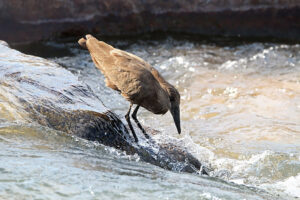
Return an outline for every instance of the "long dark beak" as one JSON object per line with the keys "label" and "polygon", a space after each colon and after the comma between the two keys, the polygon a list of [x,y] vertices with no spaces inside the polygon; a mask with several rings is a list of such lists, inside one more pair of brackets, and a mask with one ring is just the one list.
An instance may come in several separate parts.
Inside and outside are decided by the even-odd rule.
{"label": "long dark beak", "polygon": [[172,104],[170,111],[173,117],[178,133],[179,134],[181,133],[180,118],[180,111],[179,106],[175,105],[177,106],[173,106]]}

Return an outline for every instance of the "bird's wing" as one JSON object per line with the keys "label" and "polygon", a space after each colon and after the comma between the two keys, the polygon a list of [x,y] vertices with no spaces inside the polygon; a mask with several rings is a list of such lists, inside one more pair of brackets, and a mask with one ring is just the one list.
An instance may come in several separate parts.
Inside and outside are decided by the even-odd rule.
{"label": "bird's wing", "polygon": [[91,53],[94,62],[108,80],[110,84],[116,88],[121,92],[122,96],[132,103],[140,105],[145,108],[154,113],[160,114],[164,114],[168,109],[168,97],[166,93],[162,88],[155,74],[155,73],[159,73],[153,67],[142,59],[132,54],[117,49],[113,49],[108,51],[101,49],[101,54],[98,54],[97,51]]}
{"label": "bird's wing", "polygon": [[117,57],[121,58],[126,59],[133,62],[135,66],[144,68],[144,69],[149,71],[156,80],[161,84],[169,84],[168,82],[164,80],[164,79],[157,70],[148,63],[141,58],[133,54],[129,53],[128,52],[117,49],[114,49],[109,53],[115,57]]}
{"label": "bird's wing", "polygon": [[[131,54],[125,52],[117,49],[115,49],[110,52],[111,57],[106,63],[104,58],[101,61],[102,68],[105,69],[104,75],[119,89],[124,97],[134,103],[138,103],[148,96],[156,96],[156,88],[160,87],[158,82],[155,78],[151,72],[151,66],[140,58]],[[93,60],[97,62],[98,58],[96,56]]]}
{"label": "bird's wing", "polygon": [[135,55],[128,52],[117,49],[113,49],[110,53],[113,57],[121,58],[132,61],[140,67],[142,67],[151,72],[151,71],[155,70],[156,72],[156,69],[154,68],[148,63],[141,58]]}

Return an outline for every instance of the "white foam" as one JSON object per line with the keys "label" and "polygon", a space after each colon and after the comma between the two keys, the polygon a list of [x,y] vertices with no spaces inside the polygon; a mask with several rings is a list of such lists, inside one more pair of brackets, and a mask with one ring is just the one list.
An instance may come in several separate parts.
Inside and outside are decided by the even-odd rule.
{"label": "white foam", "polygon": [[221,199],[212,195],[211,193],[206,192],[200,195],[200,197],[202,197],[206,199],[217,200],[221,200]]}
{"label": "white foam", "polygon": [[297,176],[293,176],[286,179],[282,181],[278,182],[274,184],[263,184],[262,187],[268,189],[274,189],[278,191],[281,191],[290,195],[294,197],[300,198],[300,173],[298,173]]}

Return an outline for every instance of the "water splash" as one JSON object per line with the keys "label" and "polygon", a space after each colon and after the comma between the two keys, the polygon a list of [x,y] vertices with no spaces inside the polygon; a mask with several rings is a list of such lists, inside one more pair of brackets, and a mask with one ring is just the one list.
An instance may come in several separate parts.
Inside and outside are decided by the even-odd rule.
{"label": "water splash", "polygon": [[[300,103],[300,46],[264,43],[222,45],[206,43],[202,44],[186,41],[177,41],[170,38],[164,41],[118,41],[114,44],[143,58],[156,67],[167,80],[178,87],[182,97],[181,106],[183,132],[181,137],[177,135],[171,116],[167,114],[163,116],[156,116],[142,109],[139,114],[139,118],[143,125],[149,127],[157,129],[160,133],[153,138],[161,144],[171,141],[190,151],[211,169],[210,175],[232,182],[264,189],[273,194],[279,194],[281,199],[298,196],[298,184],[292,184],[298,181],[300,168],[299,164],[300,140],[299,135]],[[163,195],[166,190],[174,192],[176,198],[193,197],[232,199],[240,199],[245,196],[219,189],[224,185],[212,189],[194,176],[186,176],[182,174],[170,174],[165,171],[140,162],[138,157],[127,157],[120,152],[114,154],[113,150],[102,155],[115,157],[111,159],[104,157],[103,162],[99,157],[93,162],[94,156],[100,152],[91,152],[84,161],[84,156],[75,158],[78,171],[72,168],[67,177],[81,177],[83,172],[91,181],[93,186],[86,189],[90,195],[90,189],[96,196],[102,186],[96,183],[103,181],[121,179],[136,186],[131,187],[109,182],[106,189],[110,190],[118,185],[118,189],[131,197],[142,194],[146,196],[152,193],[156,196],[170,198],[175,197],[170,194]],[[95,68],[87,52],[67,45],[75,56],[56,58],[52,60],[62,65],[90,86],[95,93],[103,100],[104,104],[115,111],[122,117],[127,110],[129,104],[119,94],[105,87],[103,77]],[[98,179],[94,179],[83,171],[86,167]],[[91,170],[104,172],[102,178]],[[147,189],[143,190],[138,184],[146,184]],[[269,199],[255,196],[251,199]],[[209,180],[207,185],[218,184]],[[128,188],[132,189],[132,193],[125,193]],[[181,196],[182,191],[186,191],[186,196]],[[71,159],[64,162],[75,162]],[[111,175],[114,171],[118,176]],[[256,196],[261,193],[256,191]],[[176,193],[178,189],[181,194]]]}

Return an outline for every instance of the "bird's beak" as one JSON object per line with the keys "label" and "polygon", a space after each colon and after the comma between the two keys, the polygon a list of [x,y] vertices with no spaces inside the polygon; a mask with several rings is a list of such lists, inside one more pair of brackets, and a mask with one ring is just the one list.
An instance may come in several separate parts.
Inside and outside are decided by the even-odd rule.
{"label": "bird's beak", "polygon": [[180,118],[180,111],[179,106],[175,105],[174,107],[172,104],[170,111],[173,117],[178,133],[179,134],[181,133]]}

